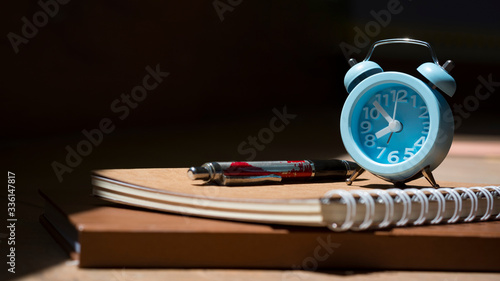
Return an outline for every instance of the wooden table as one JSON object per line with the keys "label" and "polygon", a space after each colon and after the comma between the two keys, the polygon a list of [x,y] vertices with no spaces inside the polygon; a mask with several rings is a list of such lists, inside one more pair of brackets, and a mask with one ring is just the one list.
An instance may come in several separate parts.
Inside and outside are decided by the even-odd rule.
{"label": "wooden table", "polygon": [[[34,198],[20,200],[17,204],[17,215],[19,219],[16,230],[16,274],[6,273],[6,267],[4,262],[2,275],[19,280],[49,280],[53,281],[62,280],[118,280],[122,281],[159,280],[286,280],[460,280],[500,280],[500,273],[458,272],[393,271],[330,271],[312,272],[288,270],[250,270],[198,269],[124,269],[120,268],[106,269],[80,269],[75,262],[70,260],[67,255],[45,230],[38,221],[38,216],[44,211],[40,197],[22,197],[25,192],[21,189],[17,189],[19,198]],[[435,172],[436,180],[462,181],[478,183],[493,183],[500,184],[500,138],[470,137],[457,137],[449,155],[443,163]],[[23,185],[23,179],[28,179],[28,175],[18,174],[19,180],[19,187]],[[0,238],[2,241],[1,245],[5,245],[6,234],[2,233]],[[35,182],[35,174],[29,182]]]}

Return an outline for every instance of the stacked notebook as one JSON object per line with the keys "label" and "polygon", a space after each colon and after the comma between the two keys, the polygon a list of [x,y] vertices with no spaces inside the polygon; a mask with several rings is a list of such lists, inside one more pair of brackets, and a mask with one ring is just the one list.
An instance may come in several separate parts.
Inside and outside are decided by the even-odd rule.
{"label": "stacked notebook", "polygon": [[405,189],[398,189],[368,174],[349,187],[342,182],[230,187],[196,183],[189,180],[186,175],[187,169],[96,170],[92,176],[93,193],[96,197],[66,192],[40,191],[46,202],[45,213],[40,220],[83,267],[195,267],[308,269],[325,268],[463,270],[499,271],[498,253],[493,250],[500,246],[500,211],[500,189],[495,186],[474,187],[469,184],[440,182],[442,189],[425,189],[425,180],[411,182]]}
{"label": "stacked notebook", "polygon": [[107,170],[95,171],[92,177],[93,194],[107,200],[135,206],[187,215],[255,222],[294,225],[327,226],[336,231],[357,230],[395,226],[465,222],[500,218],[500,188],[495,186],[475,187],[458,183],[442,183],[443,189],[423,188],[429,184],[423,179],[415,181],[406,189],[396,189],[391,185],[371,175],[348,186],[343,182],[310,183],[246,186],[233,187],[210,184],[194,183],[186,178],[186,169],[151,169]]}

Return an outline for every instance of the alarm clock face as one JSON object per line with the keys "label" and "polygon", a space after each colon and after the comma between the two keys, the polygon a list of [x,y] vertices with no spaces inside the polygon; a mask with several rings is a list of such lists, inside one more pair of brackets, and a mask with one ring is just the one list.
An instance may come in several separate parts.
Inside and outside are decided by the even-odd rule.
{"label": "alarm clock face", "polygon": [[431,170],[438,166],[446,156],[451,144],[453,136],[453,119],[446,120],[441,113],[449,111],[449,106],[441,95],[417,78],[403,73],[395,72],[385,72],[370,76],[362,81],[352,90],[347,99],[341,114],[341,135],[347,151],[360,166],[369,171],[390,181],[404,181],[415,175],[425,167],[429,166]]}
{"label": "alarm clock face", "polygon": [[373,89],[367,93],[357,105],[353,113],[352,128],[354,140],[359,146],[363,153],[370,159],[379,163],[388,164],[395,164],[408,160],[416,154],[423,146],[426,142],[430,127],[429,114],[428,107],[421,95],[409,87],[395,83],[390,83]]}

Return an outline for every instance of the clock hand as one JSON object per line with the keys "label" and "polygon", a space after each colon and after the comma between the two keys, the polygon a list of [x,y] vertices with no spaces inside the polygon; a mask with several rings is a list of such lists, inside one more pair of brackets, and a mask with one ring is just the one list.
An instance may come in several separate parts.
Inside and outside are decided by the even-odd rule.
{"label": "clock hand", "polygon": [[392,122],[394,118],[391,118],[389,115],[382,107],[378,102],[379,101],[374,101],[373,104],[377,110],[389,123]]}
{"label": "clock hand", "polygon": [[[400,122],[396,120],[395,119],[397,108],[398,103],[399,99],[399,92],[398,90],[396,97],[394,109],[393,115],[392,119],[399,123],[400,125]],[[389,140],[390,142],[392,136],[394,132],[394,130],[391,130],[391,133],[388,139],[387,144],[389,144]]]}
{"label": "clock hand", "polygon": [[390,122],[388,126],[382,129],[375,133],[376,138],[380,138],[384,136],[389,133],[391,133],[391,134],[387,143],[389,142],[394,132],[399,132],[402,130],[403,126],[398,120],[393,120],[395,121]]}
{"label": "clock hand", "polygon": [[388,139],[387,144],[389,144],[389,140],[390,141],[392,136],[394,132],[390,132],[392,133],[390,134]]}
{"label": "clock hand", "polygon": [[389,133],[393,132],[392,131],[390,128],[390,126],[388,126],[384,128],[375,133],[375,135],[377,139],[382,137]]}
{"label": "clock hand", "polygon": [[392,119],[394,120],[395,118],[397,107],[399,99],[399,92],[398,90],[395,103],[393,115]]}

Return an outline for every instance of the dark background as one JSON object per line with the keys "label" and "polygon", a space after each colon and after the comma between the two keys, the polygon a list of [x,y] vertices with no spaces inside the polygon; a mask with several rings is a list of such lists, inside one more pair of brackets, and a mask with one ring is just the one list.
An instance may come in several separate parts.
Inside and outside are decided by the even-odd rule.
{"label": "dark background", "polygon": [[[36,189],[48,187],[90,189],[89,173],[94,168],[185,167],[215,160],[245,160],[250,155],[238,152],[238,145],[268,126],[276,108],[297,116],[256,154],[255,160],[329,158],[345,153],[339,131],[340,110],[347,95],[342,80],[349,66],[339,46],[343,42],[355,47],[356,28],[363,30],[374,19],[369,11],[387,10],[388,1],[345,1],[323,0],[299,1],[232,1],[234,10],[224,12],[222,21],[213,5],[214,1],[107,0],[95,1],[72,0],[60,8],[27,44],[20,44],[17,55],[7,37],[10,32],[22,35],[22,16],[32,21],[33,15],[41,9],[37,1],[9,1],[2,4],[0,32],[3,36],[0,47],[2,131],[1,138],[5,169],[16,173],[18,209],[40,214],[43,210]],[[408,1],[400,0],[401,13],[393,14],[387,25],[371,31],[367,44],[384,38],[409,37],[430,42],[441,63],[450,58],[457,64],[452,73],[458,84],[456,96],[448,99],[450,105],[462,103],[479,85],[478,77],[492,75],[494,81],[500,81],[499,65],[500,61],[500,5],[498,1]],[[109,108],[113,101],[142,83],[146,66],[157,66],[171,74],[122,120]],[[396,70],[415,74],[419,64],[431,60],[425,48],[398,46],[379,47],[372,58],[386,70]],[[499,135],[499,94],[494,93],[457,127],[456,134]],[[102,118],[110,118],[115,126],[113,133],[104,134],[102,142],[59,180],[52,167],[54,162],[66,165],[67,146],[74,148],[85,138],[81,131],[97,129]],[[369,48],[361,45],[355,59],[362,60]]]}

